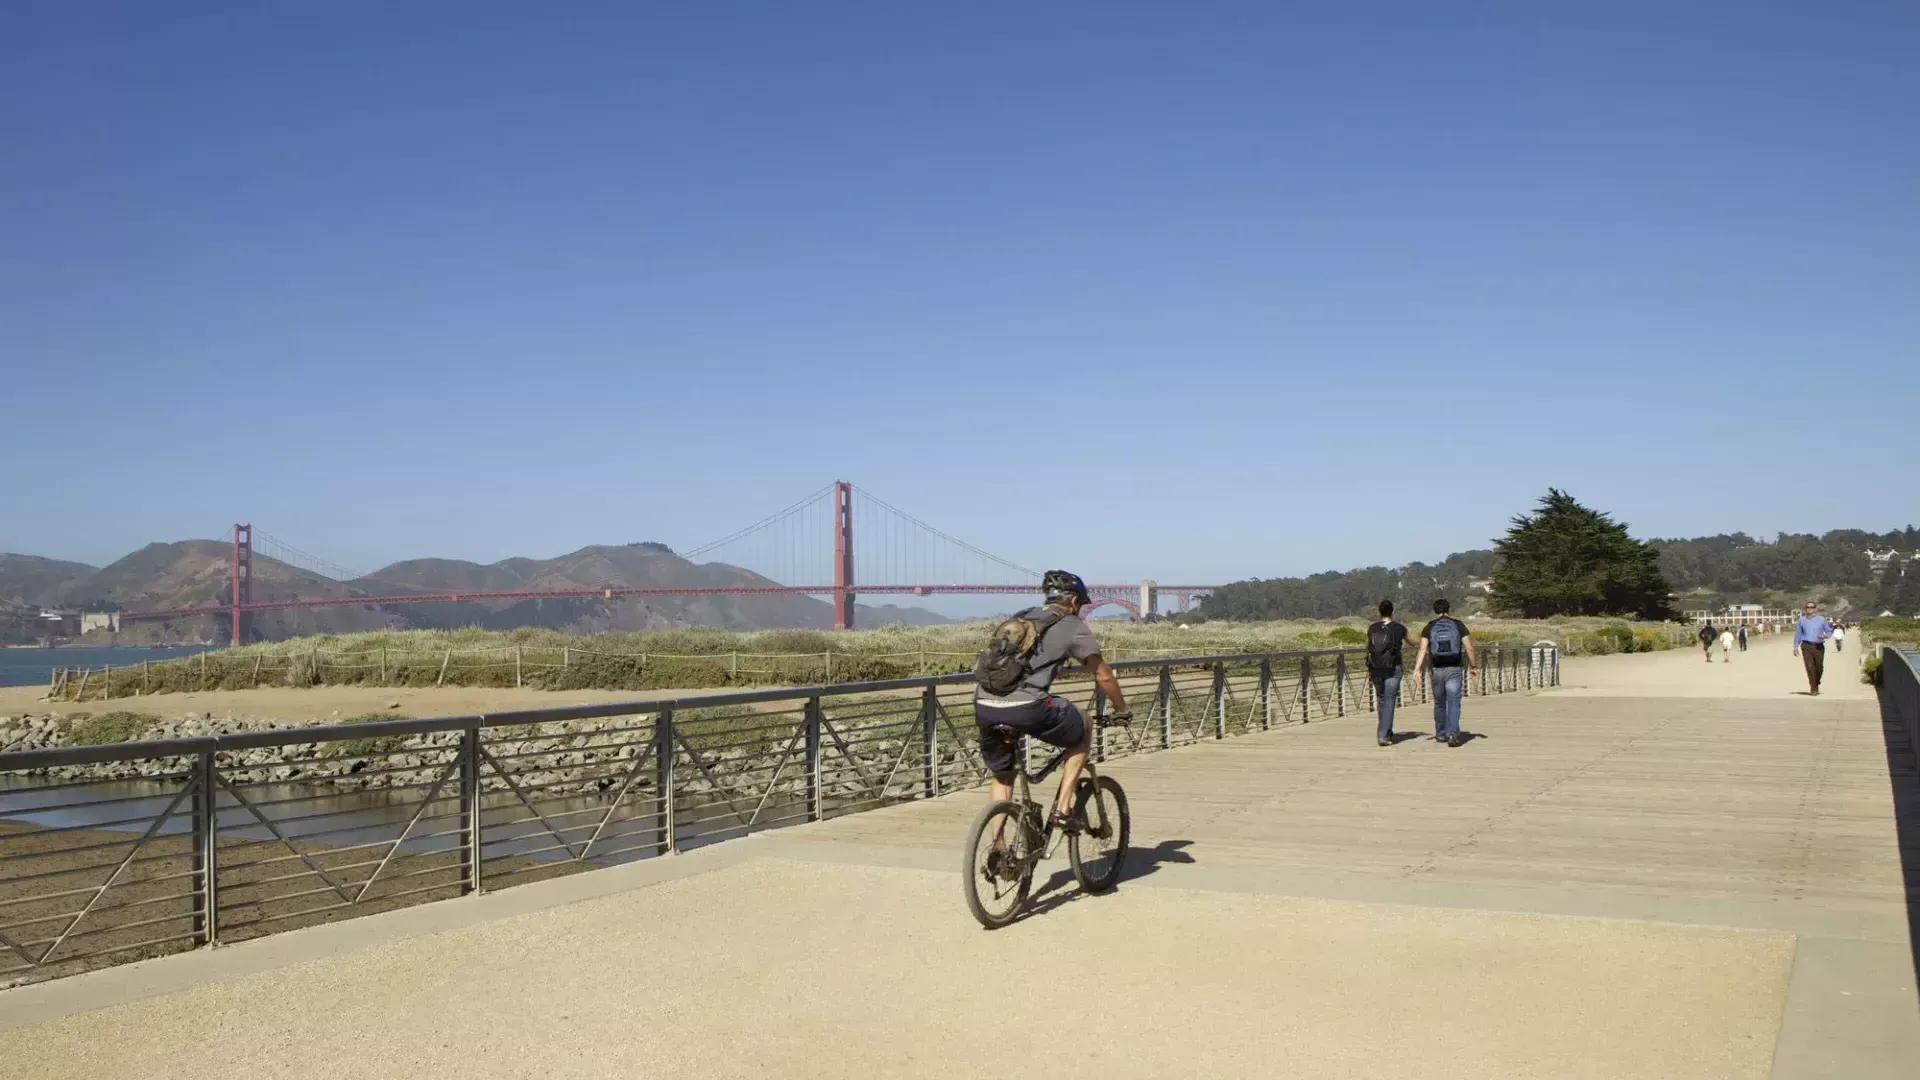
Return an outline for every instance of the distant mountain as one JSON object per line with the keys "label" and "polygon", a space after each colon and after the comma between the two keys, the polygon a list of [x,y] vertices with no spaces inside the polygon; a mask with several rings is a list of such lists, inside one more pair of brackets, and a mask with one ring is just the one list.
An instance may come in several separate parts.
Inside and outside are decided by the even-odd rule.
{"label": "distant mountain", "polygon": [[27,555],[0,553],[0,600],[19,605],[48,605],[56,603],[68,586],[96,572],[96,568],[86,564]]}
{"label": "distant mountain", "polygon": [[[493,629],[537,627],[584,633],[689,626],[712,626],[736,629],[831,627],[832,605],[814,597],[772,594],[593,598],[418,604],[355,604],[251,613],[250,635],[267,641],[302,635],[388,629],[481,626]],[[355,582],[340,582],[256,553],[252,561],[252,599],[257,602],[299,598],[377,596],[493,590],[549,590],[647,586],[668,588],[776,585],[773,581],[745,569],[719,563],[695,564],[657,543],[619,546],[595,545],[552,559],[513,558],[486,565],[450,559],[417,559],[396,563]],[[230,546],[214,540],[150,544],[103,568],[22,555],[0,555],[0,600],[24,608],[35,605],[132,610],[174,609],[229,604]],[[226,632],[224,617],[209,615],[162,623],[128,623],[118,638],[123,641],[217,639]],[[866,627],[899,621],[919,625],[948,621],[925,609],[857,606],[856,619]]]}
{"label": "distant mountain", "polygon": [[[548,560],[516,558],[485,565],[458,560],[422,559],[399,562],[351,583],[355,590],[368,595],[486,590],[553,590],[604,587],[716,588],[766,586],[779,584],[754,572],[722,563],[695,564],[654,543],[618,546],[596,545]],[[688,597],[670,596],[391,606],[416,626],[444,627],[474,625],[495,628],[538,626],[577,632],[624,631],[695,625],[742,629],[782,627],[825,628],[833,626],[831,605],[820,599],[798,595],[709,595]],[[856,605],[856,622],[870,627],[898,621],[921,625],[948,621],[923,609]]]}

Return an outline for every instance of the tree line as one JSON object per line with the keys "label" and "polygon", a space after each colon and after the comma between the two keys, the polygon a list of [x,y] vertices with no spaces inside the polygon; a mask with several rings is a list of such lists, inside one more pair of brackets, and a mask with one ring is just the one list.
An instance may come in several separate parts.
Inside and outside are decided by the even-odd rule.
{"label": "tree line", "polygon": [[[1771,543],[1740,533],[1685,539],[1634,540],[1625,523],[1581,504],[1566,492],[1551,488],[1531,512],[1514,517],[1507,533],[1491,548],[1454,553],[1437,565],[1413,563],[1397,568],[1375,566],[1296,577],[1245,580],[1224,586],[1202,600],[1194,618],[1249,620],[1367,616],[1383,597],[1410,611],[1420,611],[1436,596],[1460,600],[1484,594],[1490,610],[1535,618],[1568,615],[1623,615],[1650,619],[1673,618],[1675,593],[1705,591],[1730,594],[1801,590],[1821,586],[1878,587],[1879,609],[1920,614],[1920,530],[1912,527],[1885,533],[1839,528],[1820,536],[1782,533]],[[1867,550],[1903,552],[1882,575],[1876,572]]]}

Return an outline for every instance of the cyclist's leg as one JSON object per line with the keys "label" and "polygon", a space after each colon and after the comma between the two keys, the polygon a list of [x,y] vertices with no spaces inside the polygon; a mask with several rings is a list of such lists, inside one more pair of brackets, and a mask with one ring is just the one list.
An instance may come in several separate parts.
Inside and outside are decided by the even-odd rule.
{"label": "cyclist's leg", "polygon": [[998,709],[975,705],[975,717],[981,755],[990,777],[988,799],[990,803],[1011,799],[1015,765],[1015,742],[993,728],[1001,725],[1024,729],[1030,723],[1029,716],[1038,712],[1041,703],[1036,702],[1030,708]]}
{"label": "cyclist's leg", "polygon": [[1031,733],[1048,744],[1067,749],[1062,765],[1062,775],[1054,809],[1061,814],[1070,813],[1077,782],[1083,770],[1091,744],[1090,729],[1078,707],[1064,698],[1050,697],[1046,700],[1047,710],[1044,726]]}

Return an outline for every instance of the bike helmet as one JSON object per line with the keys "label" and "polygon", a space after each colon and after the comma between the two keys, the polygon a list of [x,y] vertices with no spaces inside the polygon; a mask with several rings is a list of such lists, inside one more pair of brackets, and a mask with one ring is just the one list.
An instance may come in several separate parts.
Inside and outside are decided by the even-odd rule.
{"label": "bike helmet", "polygon": [[1048,570],[1043,577],[1042,588],[1047,600],[1053,602],[1073,597],[1084,603],[1090,602],[1090,596],[1084,582],[1079,576],[1063,570]]}

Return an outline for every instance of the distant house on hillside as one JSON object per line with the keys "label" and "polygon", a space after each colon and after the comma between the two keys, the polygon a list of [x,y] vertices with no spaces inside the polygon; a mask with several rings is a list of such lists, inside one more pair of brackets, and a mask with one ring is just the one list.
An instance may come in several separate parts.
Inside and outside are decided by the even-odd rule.
{"label": "distant house on hillside", "polygon": [[1890,548],[1883,552],[1877,552],[1870,548],[1865,553],[1871,568],[1876,573],[1884,571],[1891,564],[1892,560],[1902,554],[1896,549]]}

